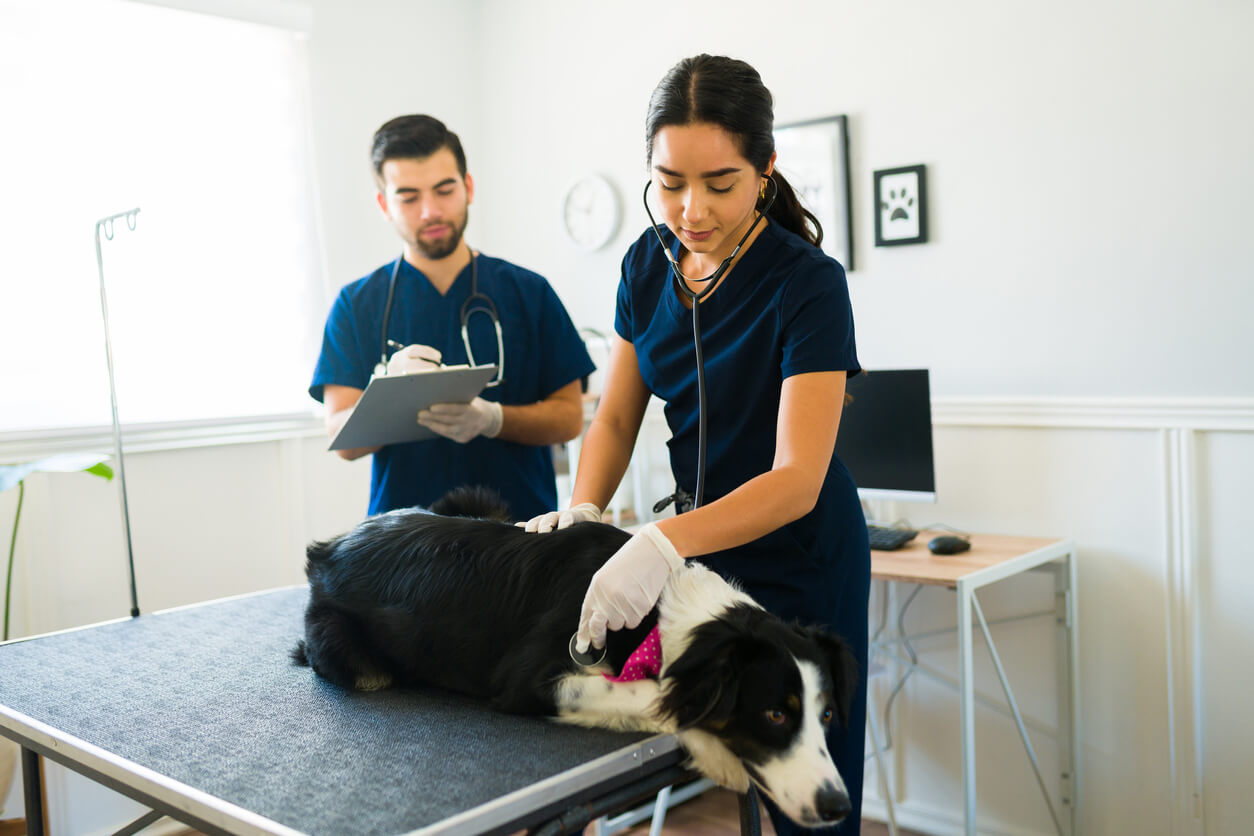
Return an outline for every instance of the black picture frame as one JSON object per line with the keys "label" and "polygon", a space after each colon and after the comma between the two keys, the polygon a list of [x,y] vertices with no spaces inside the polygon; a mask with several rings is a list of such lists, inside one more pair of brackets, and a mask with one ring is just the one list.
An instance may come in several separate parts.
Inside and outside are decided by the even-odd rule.
{"label": "black picture frame", "polygon": [[928,241],[928,226],[926,168],[924,164],[873,171],[873,189],[875,212],[874,220],[875,246],[882,247],[924,243]]}
{"label": "black picture frame", "polygon": [[777,125],[774,132],[778,157],[777,166],[794,190],[802,204],[817,216],[824,233],[820,247],[839,262],[848,273],[855,269],[848,118],[843,114],[809,120]]}

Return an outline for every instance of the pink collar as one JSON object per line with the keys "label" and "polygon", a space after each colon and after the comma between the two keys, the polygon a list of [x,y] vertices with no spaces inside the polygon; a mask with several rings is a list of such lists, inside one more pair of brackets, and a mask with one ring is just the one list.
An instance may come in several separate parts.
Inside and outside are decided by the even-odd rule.
{"label": "pink collar", "polygon": [[656,624],[641,644],[626,661],[619,676],[603,675],[607,679],[614,682],[629,682],[648,678],[657,679],[660,673],[661,662],[660,632]]}

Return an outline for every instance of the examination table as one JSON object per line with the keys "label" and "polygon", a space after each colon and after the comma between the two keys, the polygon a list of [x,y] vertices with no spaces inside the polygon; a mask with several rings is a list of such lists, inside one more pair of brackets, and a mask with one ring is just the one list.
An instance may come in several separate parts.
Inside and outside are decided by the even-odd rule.
{"label": "examination table", "polygon": [[[578,831],[597,815],[622,809],[666,785],[690,778],[674,736],[619,733],[566,726],[547,719],[505,715],[467,698],[432,690],[343,691],[291,662],[288,652],[302,635],[307,586],[274,590],[0,644],[0,733],[21,743],[29,833],[43,833],[39,757],[44,756],[148,806],[155,811],[119,832],[128,834],[166,814],[210,834],[447,834]],[[742,831],[757,832],[756,804],[742,799]]]}

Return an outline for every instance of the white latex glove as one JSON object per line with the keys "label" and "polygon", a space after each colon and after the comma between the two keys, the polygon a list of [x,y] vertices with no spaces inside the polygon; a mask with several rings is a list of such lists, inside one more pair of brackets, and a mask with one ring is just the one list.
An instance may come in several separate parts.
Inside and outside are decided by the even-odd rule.
{"label": "white latex glove", "polygon": [[683,561],[672,544],[654,523],[647,523],[607,561],[593,577],[584,599],[576,640],[576,651],[586,653],[590,644],[598,649],[605,645],[606,631],[636,627],[655,605],[671,572],[683,565]]}
{"label": "white latex glove", "polygon": [[463,444],[480,435],[494,439],[502,429],[503,411],[499,403],[477,397],[467,404],[435,404],[417,414],[417,422],[442,436]]}
{"label": "white latex glove", "polygon": [[598,522],[602,520],[602,509],[591,503],[581,503],[567,510],[547,512],[524,522],[518,522],[515,526],[524,528],[527,533],[546,533],[568,527],[578,522],[593,521]]}
{"label": "white latex glove", "polygon": [[439,367],[442,359],[441,352],[433,347],[421,344],[411,344],[396,351],[391,357],[388,362],[386,371],[387,375],[399,375],[431,370]]}

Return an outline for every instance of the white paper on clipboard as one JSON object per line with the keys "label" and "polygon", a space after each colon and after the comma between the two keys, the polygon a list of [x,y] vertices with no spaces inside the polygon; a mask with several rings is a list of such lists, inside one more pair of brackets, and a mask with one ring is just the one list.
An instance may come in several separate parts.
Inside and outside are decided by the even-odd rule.
{"label": "white paper on clipboard", "polygon": [[368,447],[431,439],[438,436],[433,431],[417,423],[416,416],[419,411],[437,403],[468,403],[481,392],[496,372],[496,365],[440,368],[411,374],[373,377],[348,419],[337,434],[328,449],[335,450]]}

